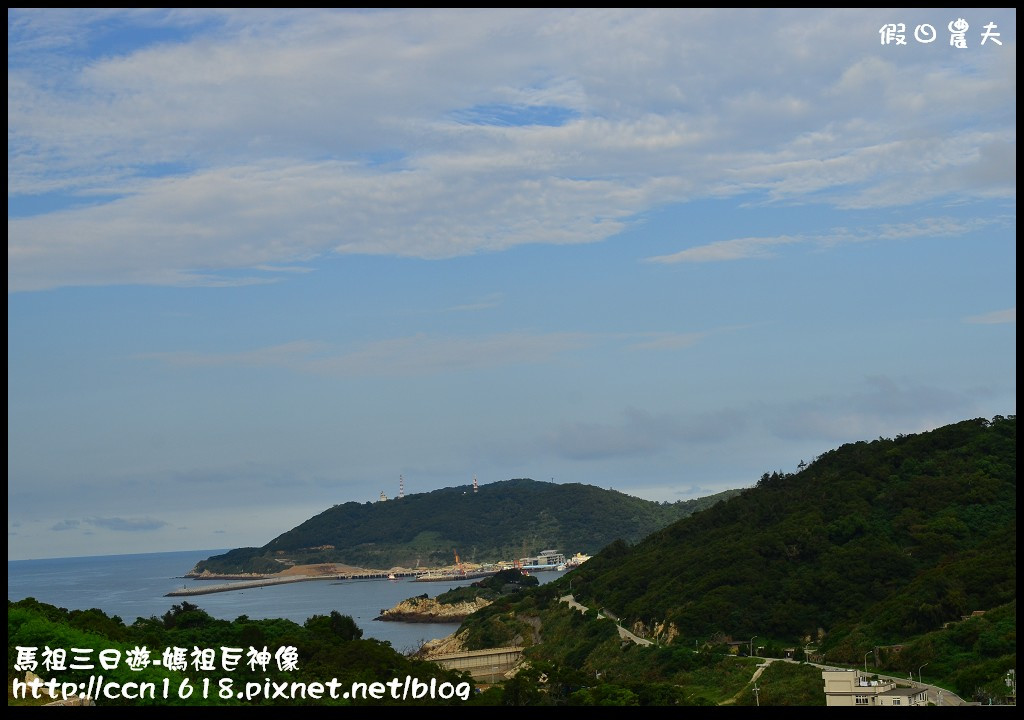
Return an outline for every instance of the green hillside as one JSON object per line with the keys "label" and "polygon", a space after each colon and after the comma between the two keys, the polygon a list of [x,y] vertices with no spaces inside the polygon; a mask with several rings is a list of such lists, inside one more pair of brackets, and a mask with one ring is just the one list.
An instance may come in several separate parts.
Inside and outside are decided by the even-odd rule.
{"label": "green hillside", "polygon": [[961,422],[926,433],[846,445],[825,454],[799,473],[763,475],[757,486],[719,506],[665,528],[631,548],[619,542],[580,568],[574,587],[584,597],[594,598],[630,621],[666,621],[688,638],[723,633],[737,636],[816,637],[820,627],[830,634],[825,647],[839,647],[842,637],[856,631],[887,644],[934,629],[965,614],[1003,604],[1015,598],[1016,496],[1016,425],[1013,417]]}
{"label": "green hillside", "polygon": [[451,565],[456,550],[465,562],[489,562],[512,559],[554,548],[566,553],[594,553],[618,538],[632,543],[677,520],[739,493],[734,490],[699,499],[669,503],[658,503],[584,484],[561,484],[515,479],[480,486],[475,494],[471,486],[452,487],[383,502],[361,504],[353,502],[336,505],[283,534],[261,548],[240,548],[198,563],[195,572],[280,572],[285,561],[302,564],[335,562],[371,568]]}
{"label": "green hillside", "polygon": [[[580,568],[518,600],[501,601],[472,615],[463,626],[474,647],[528,635],[523,627],[544,623],[534,657],[556,661],[570,657],[572,667],[601,669],[605,678],[617,664],[624,678],[632,667],[668,667],[680,659],[663,653],[669,648],[691,649],[734,639],[764,647],[769,655],[791,646],[801,657],[805,649],[825,661],[860,666],[867,659],[875,667],[905,674],[926,664],[934,676],[964,694],[985,697],[1015,665],[1016,533],[1016,418],[998,417],[965,421],[920,434],[849,444],[826,453],[796,474],[765,474],[757,485],[735,497],[660,530],[633,546],[617,540]],[[574,634],[557,597],[570,589],[582,604],[603,610],[640,635],[656,640],[663,649],[626,648],[620,652],[618,644]],[[583,633],[591,627],[572,617]],[[979,610],[985,615],[964,620]]]}

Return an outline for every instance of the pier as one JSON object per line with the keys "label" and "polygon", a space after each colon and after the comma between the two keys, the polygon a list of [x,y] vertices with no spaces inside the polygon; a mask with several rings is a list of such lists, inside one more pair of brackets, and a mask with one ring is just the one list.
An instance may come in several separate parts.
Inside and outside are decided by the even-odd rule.
{"label": "pier", "polygon": [[335,581],[354,580],[385,579],[404,577],[415,577],[421,574],[417,572],[391,572],[372,571],[363,573],[334,574],[328,575],[299,575],[284,577],[267,577],[212,585],[185,587],[166,593],[165,597],[193,596],[265,587],[299,582],[331,580]]}

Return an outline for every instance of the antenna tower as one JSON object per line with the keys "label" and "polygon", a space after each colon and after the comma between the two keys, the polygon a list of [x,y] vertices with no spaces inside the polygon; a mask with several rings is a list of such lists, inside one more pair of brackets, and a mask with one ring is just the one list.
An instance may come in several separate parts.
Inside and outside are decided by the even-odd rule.
{"label": "antenna tower", "polygon": [[477,493],[478,489],[478,483],[477,478],[474,474],[473,481],[473,494]]}
{"label": "antenna tower", "polygon": [[403,498],[404,496],[404,476],[400,474],[400,482],[399,499]]}

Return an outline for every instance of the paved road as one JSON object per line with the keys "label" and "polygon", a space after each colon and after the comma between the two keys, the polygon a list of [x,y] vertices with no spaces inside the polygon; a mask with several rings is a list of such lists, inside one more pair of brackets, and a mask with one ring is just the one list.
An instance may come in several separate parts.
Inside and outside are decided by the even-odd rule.
{"label": "paved road", "polygon": [[[654,644],[651,641],[637,636],[619,624],[616,618],[608,618],[616,621],[617,628],[620,638],[629,640],[638,645],[647,646]],[[574,596],[570,594],[561,597],[560,601],[568,604],[573,608],[585,613],[589,609],[574,600]],[[608,617],[598,612],[598,618],[603,618]]]}

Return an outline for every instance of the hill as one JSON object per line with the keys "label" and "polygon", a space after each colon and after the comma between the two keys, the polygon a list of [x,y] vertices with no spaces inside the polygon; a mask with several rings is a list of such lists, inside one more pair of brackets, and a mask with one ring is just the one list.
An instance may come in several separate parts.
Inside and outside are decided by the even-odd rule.
{"label": "hill", "polygon": [[[579,602],[614,618],[639,635],[679,649],[735,639],[777,654],[788,646],[833,662],[906,672],[926,666],[966,696],[979,695],[977,688],[998,686],[1006,669],[1015,667],[1016,417],[999,417],[961,422],[920,434],[848,444],[822,455],[798,473],[765,474],[757,485],[731,499],[657,531],[634,546],[618,540],[572,573],[515,601],[500,600],[470,617],[461,629],[472,647],[530,635],[524,627],[542,625],[536,657],[572,662],[572,667],[610,667],[618,648],[574,633],[558,596],[571,590]],[[653,656],[643,666],[650,669],[656,664]]]}
{"label": "hill", "polygon": [[971,613],[1015,599],[1016,439],[1015,417],[967,421],[922,434],[850,444],[822,455],[800,473],[764,475],[754,488],[709,511],[666,527],[632,548],[618,542],[581,568],[575,586],[584,597],[593,597],[631,621],[663,620],[684,636],[728,635],[786,637],[817,636],[821,627],[833,637],[859,630],[881,643],[895,643]]}
{"label": "hill", "polygon": [[632,543],[671,523],[738,493],[735,489],[704,498],[670,503],[658,503],[584,484],[558,484],[521,478],[482,485],[476,493],[471,486],[451,487],[384,502],[338,504],[258,548],[241,548],[201,561],[192,572],[224,574],[245,572],[276,573],[294,564],[339,563],[369,568],[379,568],[450,565],[456,550],[463,560],[476,563],[508,560],[552,548],[567,552],[594,553],[618,538]]}

